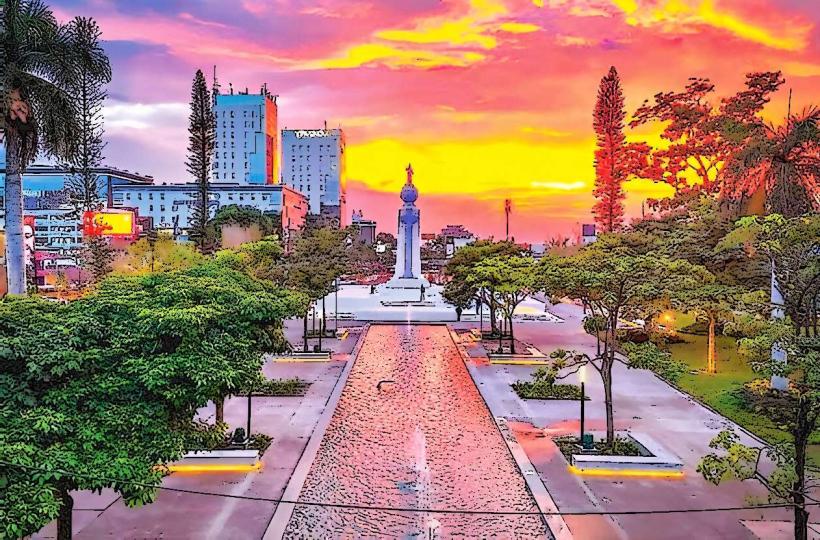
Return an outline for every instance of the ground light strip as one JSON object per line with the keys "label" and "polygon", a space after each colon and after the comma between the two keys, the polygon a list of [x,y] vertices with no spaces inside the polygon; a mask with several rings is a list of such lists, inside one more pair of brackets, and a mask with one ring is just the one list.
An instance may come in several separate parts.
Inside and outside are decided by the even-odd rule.
{"label": "ground light strip", "polygon": [[568,470],[573,474],[584,476],[615,476],[638,477],[671,478],[681,478],[685,475],[683,471],[644,470],[642,469],[610,469],[606,468],[580,469],[573,465],[569,465]]}
{"label": "ground light strip", "polygon": [[[743,511],[782,508],[793,508],[798,506],[792,503],[774,503],[750,506],[682,509],[614,511],[569,511],[547,512],[533,511],[446,509],[403,507],[382,507],[351,504],[310,501],[289,500],[222,493],[205,492],[125,480],[118,480],[92,475],[74,473],[62,470],[51,470],[39,467],[29,466],[0,460],[0,465],[24,469],[108,482],[115,484],[126,484],[146,488],[160,489],[166,491],[199,495],[268,502],[280,504],[291,504],[303,506],[316,506],[367,511],[399,512],[445,514],[502,515],[578,516],[599,515],[639,515],[722,512],[731,511]],[[801,507],[820,506],[818,502],[807,503]]]}
{"label": "ground light strip", "polygon": [[167,470],[173,472],[250,472],[259,470],[263,467],[261,461],[254,464],[189,464],[172,464],[166,466]]}

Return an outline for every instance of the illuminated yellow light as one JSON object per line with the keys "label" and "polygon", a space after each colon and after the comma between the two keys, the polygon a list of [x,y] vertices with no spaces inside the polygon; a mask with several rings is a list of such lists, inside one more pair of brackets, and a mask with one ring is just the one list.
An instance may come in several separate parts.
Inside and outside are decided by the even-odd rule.
{"label": "illuminated yellow light", "polygon": [[662,478],[681,478],[685,475],[683,471],[644,470],[640,469],[607,469],[603,468],[587,469],[581,469],[571,464],[567,469],[574,474],[584,476],[616,476],[639,477]]}
{"label": "illuminated yellow light", "polygon": [[262,463],[258,462],[254,464],[204,464],[198,465],[176,464],[168,465],[167,468],[170,472],[250,472],[258,470],[262,468]]}
{"label": "illuminated yellow light", "polygon": [[548,362],[544,361],[532,360],[490,360],[490,364],[518,365],[548,365]]}

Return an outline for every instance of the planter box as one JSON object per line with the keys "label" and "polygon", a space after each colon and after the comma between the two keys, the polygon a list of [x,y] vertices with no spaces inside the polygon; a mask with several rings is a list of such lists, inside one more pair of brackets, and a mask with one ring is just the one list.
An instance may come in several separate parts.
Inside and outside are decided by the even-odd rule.
{"label": "planter box", "polygon": [[259,451],[255,449],[224,449],[220,450],[207,450],[188,452],[179,460],[168,465],[168,469],[173,472],[245,472],[258,470],[261,466]]}
{"label": "planter box", "polygon": [[287,355],[282,355],[274,356],[273,360],[277,362],[292,362],[313,361],[320,362],[329,361],[331,358],[331,351],[311,352],[303,352],[301,351],[297,352],[295,351]]}
{"label": "planter box", "polygon": [[[683,464],[681,460],[648,435],[644,433],[627,432],[615,433],[630,439],[645,451],[643,456],[617,456],[593,454],[572,454],[570,471],[577,474],[590,475],[679,477],[683,476]],[[600,440],[606,434],[594,432],[596,440]]]}

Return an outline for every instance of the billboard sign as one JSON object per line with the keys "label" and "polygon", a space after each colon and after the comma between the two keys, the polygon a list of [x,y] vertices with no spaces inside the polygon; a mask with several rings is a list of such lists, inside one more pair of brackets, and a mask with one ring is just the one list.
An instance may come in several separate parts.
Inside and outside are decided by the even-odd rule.
{"label": "billboard sign", "polygon": [[109,209],[110,210],[92,211],[86,211],[83,215],[83,233],[87,236],[100,236],[118,238],[134,237],[136,234],[136,222],[133,211],[120,211]]}
{"label": "billboard sign", "polygon": [[30,215],[24,216],[23,231],[25,262],[26,267],[33,267],[35,259],[35,217]]}

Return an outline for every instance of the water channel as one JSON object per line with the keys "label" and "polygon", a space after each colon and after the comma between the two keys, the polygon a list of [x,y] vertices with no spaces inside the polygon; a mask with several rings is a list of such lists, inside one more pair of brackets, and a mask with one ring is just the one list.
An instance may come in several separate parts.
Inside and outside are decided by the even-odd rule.
{"label": "water channel", "polygon": [[[300,500],[410,509],[449,509],[534,511],[538,510],[510,453],[445,326],[374,325],[368,331],[300,495]],[[544,538],[550,533],[538,515],[445,514],[411,510],[403,512],[297,505],[287,528],[285,538]]]}

